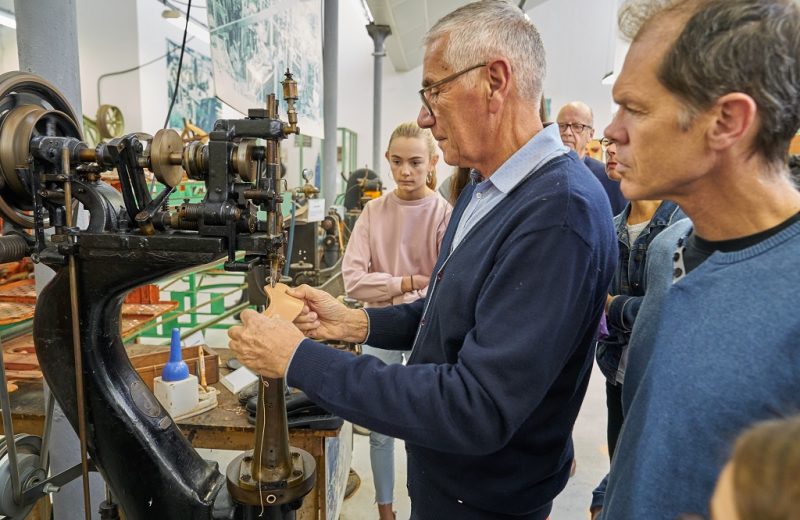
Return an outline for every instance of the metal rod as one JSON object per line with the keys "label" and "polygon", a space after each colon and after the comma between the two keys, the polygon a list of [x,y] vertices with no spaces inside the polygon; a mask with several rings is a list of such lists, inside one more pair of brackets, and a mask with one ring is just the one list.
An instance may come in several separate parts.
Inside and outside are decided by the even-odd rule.
{"label": "metal rod", "polygon": [[41,450],[40,463],[40,467],[47,472],[49,461],[49,447],[52,430],[52,422],[54,413],[55,399],[52,393],[48,388],[46,392],[45,414]]}
{"label": "metal rod", "polygon": [[[81,465],[77,464],[68,468],[60,473],[28,487],[23,493],[22,503],[32,504],[46,494],[59,492],[62,487],[78,478],[81,473]],[[93,470],[95,469],[90,459],[90,464]]]}
{"label": "metal rod", "polygon": [[10,468],[10,472],[12,488],[12,499],[16,503],[21,494],[15,438],[13,430],[12,418],[10,400],[4,363],[4,355],[2,341],[0,341],[0,385],[2,385],[2,389],[0,389],[0,404],[2,407],[2,416],[4,432]]}
{"label": "metal rod", "polygon": [[382,96],[382,80],[383,76],[382,61],[386,54],[384,42],[386,38],[391,34],[390,26],[371,23],[367,25],[367,32],[372,39],[374,44],[373,105],[373,128],[372,169],[380,176],[381,154],[381,132]]}
{"label": "metal rod", "polygon": [[[322,197],[325,201],[325,209],[326,213],[335,202],[337,191],[337,181],[339,172],[337,162],[338,75],[338,50],[339,46],[338,23],[339,0],[324,0],[323,59],[323,110],[324,132],[321,184]],[[347,176],[350,172],[347,166],[343,162],[342,171]]]}
{"label": "metal rod", "polygon": [[[137,330],[132,334],[127,335],[123,337],[123,342],[128,341],[130,338],[138,336],[154,328],[176,320],[181,316],[194,311],[198,309],[209,305],[232,294],[240,292],[248,286],[246,284],[243,284],[228,292],[220,294],[208,300],[193,307],[184,310],[179,314],[162,319],[160,322],[154,322]],[[204,323],[199,326],[190,330],[196,331],[211,324],[218,323],[221,319],[216,319]],[[216,318],[227,317],[233,313],[227,313]]]}
{"label": "metal rod", "polygon": [[[82,362],[77,285],[77,278],[75,258],[74,254],[70,254],[68,267],[70,291],[70,299],[73,345],[78,422],[78,432],[79,436],[84,499],[84,512],[86,520],[91,520],[91,506],[89,484],[89,472],[87,454],[86,425]],[[70,162],[69,151],[65,148],[62,155],[62,173],[65,177],[64,185],[66,216],[67,222],[72,222],[72,215],[70,169]]]}
{"label": "metal rod", "polygon": [[83,162],[93,162],[97,160],[97,153],[95,149],[90,149],[87,148],[79,150],[78,155],[79,160]]}
{"label": "metal rod", "polygon": [[[267,174],[270,177],[269,184],[275,191],[277,196],[281,201],[279,177],[280,177],[280,150],[278,140],[268,140],[266,144],[266,152]],[[280,203],[276,203],[267,211],[267,234],[270,236],[276,236],[282,233],[282,218],[280,213],[281,209]],[[281,255],[277,254],[273,251],[269,256],[270,274],[268,282],[274,288],[280,277],[280,265]],[[277,100],[274,94],[270,94],[267,98],[267,110],[269,117],[276,119],[278,116],[278,105]]]}
{"label": "metal rod", "polygon": [[[52,422],[54,413],[55,399],[45,381],[44,385],[45,393],[45,411],[42,441],[40,455],[40,467],[46,476],[49,472],[49,449],[52,431]],[[50,514],[49,507],[46,506],[41,508],[40,520],[50,520]]]}
{"label": "metal rod", "polygon": [[4,341],[9,341],[18,337],[20,337],[31,332],[33,327],[33,320],[30,320],[11,326],[3,331],[0,335],[0,339]]}
{"label": "metal rod", "polygon": [[181,339],[184,339],[198,331],[220,322],[226,318],[235,314],[249,307],[249,302],[244,302],[233,307],[220,314],[214,318],[208,321],[198,325],[186,331],[181,334]]}

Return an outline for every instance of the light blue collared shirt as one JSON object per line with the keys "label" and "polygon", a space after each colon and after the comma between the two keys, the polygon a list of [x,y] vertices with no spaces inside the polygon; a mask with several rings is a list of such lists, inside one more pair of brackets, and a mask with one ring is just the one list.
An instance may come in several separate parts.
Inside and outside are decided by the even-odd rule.
{"label": "light blue collared shirt", "polygon": [[527,177],[531,172],[535,171],[554,158],[569,152],[569,148],[564,145],[560,137],[557,124],[550,124],[537,134],[522,147],[518,150],[487,179],[477,184],[470,201],[460,219],[452,242],[451,251],[455,249],[468,232],[496,206],[505,199],[509,192]]}

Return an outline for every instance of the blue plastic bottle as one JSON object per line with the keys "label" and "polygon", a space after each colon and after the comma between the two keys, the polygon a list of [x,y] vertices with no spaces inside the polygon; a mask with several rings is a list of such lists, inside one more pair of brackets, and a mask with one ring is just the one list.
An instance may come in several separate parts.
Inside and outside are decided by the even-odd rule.
{"label": "blue plastic bottle", "polygon": [[187,365],[182,359],[180,332],[179,328],[173,328],[171,336],[170,355],[169,360],[164,367],[162,373],[162,380],[166,382],[173,382],[183,380],[189,378],[189,370]]}

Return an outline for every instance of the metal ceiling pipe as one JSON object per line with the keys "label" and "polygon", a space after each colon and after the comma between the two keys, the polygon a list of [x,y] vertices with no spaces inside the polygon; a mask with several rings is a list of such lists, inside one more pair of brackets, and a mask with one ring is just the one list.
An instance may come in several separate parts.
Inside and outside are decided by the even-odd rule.
{"label": "metal ceiling pipe", "polygon": [[[14,5],[17,22],[17,40],[20,69],[41,76],[59,89],[71,104],[80,121],[82,115],[78,47],[76,0],[15,0]],[[54,21],[57,21],[58,30],[54,30]]]}
{"label": "metal ceiling pipe", "polygon": [[338,104],[337,106],[338,90],[338,0],[324,0],[323,49],[323,82],[324,88],[323,97],[324,137],[322,145],[322,162],[323,170],[321,182],[326,212],[334,202],[337,194],[338,171],[337,148]]}
{"label": "metal ceiling pipe", "polygon": [[374,80],[373,103],[373,146],[372,169],[380,175],[381,153],[381,122],[382,100],[382,59],[386,56],[384,41],[391,33],[390,27],[386,25],[379,25],[372,22],[366,26],[368,33],[373,40],[374,44]]}

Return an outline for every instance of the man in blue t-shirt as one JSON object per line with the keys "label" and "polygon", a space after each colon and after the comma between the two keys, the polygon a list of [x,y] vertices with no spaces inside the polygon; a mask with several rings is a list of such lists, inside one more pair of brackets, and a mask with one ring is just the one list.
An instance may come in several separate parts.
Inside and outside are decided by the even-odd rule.
{"label": "man in blue t-shirt", "polygon": [[612,94],[620,108],[604,135],[617,144],[617,170],[624,195],[633,200],[669,199],[678,203],[692,222],[682,221],[665,230],[650,246],[646,276],[648,288],[631,335],[623,398],[625,420],[615,453],[601,518],[605,520],[673,520],[684,512],[709,516],[709,498],[737,434],[754,422],[796,414],[800,408],[800,316],[796,307],[800,275],[800,195],[791,181],[786,161],[790,141],[800,126],[800,38],[800,7],[794,0],[678,0],[655,7],[638,2],[626,5],[620,15],[621,31],[633,40]]}

